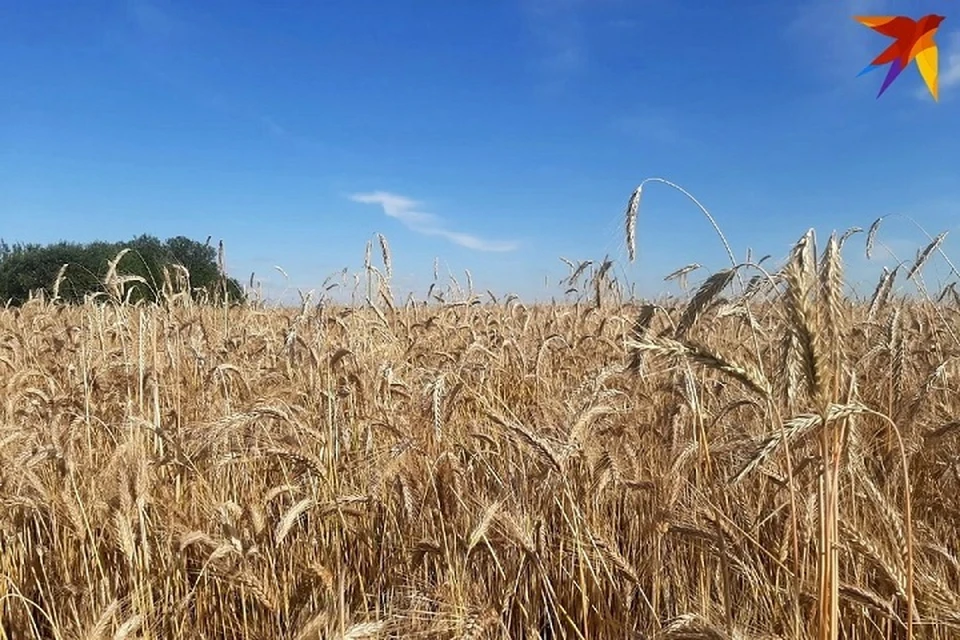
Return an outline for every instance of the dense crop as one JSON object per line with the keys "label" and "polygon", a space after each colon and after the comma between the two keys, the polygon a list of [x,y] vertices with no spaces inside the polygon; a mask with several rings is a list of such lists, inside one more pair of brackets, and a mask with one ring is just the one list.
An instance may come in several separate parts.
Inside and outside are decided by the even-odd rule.
{"label": "dense crop", "polygon": [[954,300],[897,299],[883,282],[871,300],[858,303],[844,296],[840,238],[831,238],[820,255],[808,233],[780,271],[738,284],[746,268],[715,273],[688,302],[667,308],[600,299],[567,305],[451,303],[281,309],[203,306],[173,295],[161,305],[130,305],[120,295],[72,307],[40,299],[0,312],[0,575],[0,638],[647,638],[812,638],[836,625],[843,638],[950,637],[960,635],[960,566],[956,549],[960,514],[958,366],[960,325]]}

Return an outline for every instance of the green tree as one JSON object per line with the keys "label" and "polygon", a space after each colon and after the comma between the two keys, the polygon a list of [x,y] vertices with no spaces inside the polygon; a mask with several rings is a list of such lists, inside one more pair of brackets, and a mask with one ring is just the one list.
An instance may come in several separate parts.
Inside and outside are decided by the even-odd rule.
{"label": "green tree", "polygon": [[207,244],[201,244],[183,236],[177,236],[166,240],[165,247],[167,254],[172,261],[185,267],[189,271],[192,282],[213,282],[218,279],[219,275],[217,264],[217,252],[215,248]]}
{"label": "green tree", "polygon": [[186,268],[190,276],[191,295],[211,301],[223,299],[223,290],[228,291],[231,302],[244,302],[242,287],[235,279],[221,276],[217,265],[215,249],[180,235],[164,242],[153,236],[141,235],[126,242],[110,243],[101,241],[85,244],[62,242],[44,246],[35,244],[10,246],[0,239],[0,300],[18,305],[26,301],[32,291],[44,290],[51,295],[58,274],[64,264],[68,264],[59,288],[59,296],[66,302],[81,302],[87,294],[103,291],[108,265],[123,249],[130,249],[117,263],[117,274],[138,276],[144,281],[128,284],[130,301],[155,301],[161,296],[164,280],[164,269],[171,270],[172,265],[179,264]]}

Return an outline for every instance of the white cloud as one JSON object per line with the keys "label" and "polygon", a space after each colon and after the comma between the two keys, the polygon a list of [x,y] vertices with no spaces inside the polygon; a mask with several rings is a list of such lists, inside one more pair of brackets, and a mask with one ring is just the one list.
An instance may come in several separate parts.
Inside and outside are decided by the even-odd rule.
{"label": "white cloud", "polygon": [[350,197],[353,201],[366,204],[380,204],[387,216],[398,219],[407,226],[421,228],[432,228],[439,224],[437,217],[432,214],[424,213],[414,210],[422,204],[403,196],[384,192],[374,192],[366,194],[356,194]]}
{"label": "white cloud", "polygon": [[945,40],[945,44],[940,46],[942,52],[943,62],[939,74],[939,85],[941,90],[946,89],[950,89],[960,86],[960,30],[950,34]]}
{"label": "white cloud", "polygon": [[350,199],[355,202],[366,204],[379,204],[386,215],[396,219],[412,230],[423,235],[442,237],[455,244],[474,250],[490,252],[506,252],[516,250],[519,246],[518,242],[508,241],[487,240],[467,233],[445,229],[440,218],[433,214],[420,211],[421,203],[406,197],[388,192],[379,191],[368,193],[350,195]]}

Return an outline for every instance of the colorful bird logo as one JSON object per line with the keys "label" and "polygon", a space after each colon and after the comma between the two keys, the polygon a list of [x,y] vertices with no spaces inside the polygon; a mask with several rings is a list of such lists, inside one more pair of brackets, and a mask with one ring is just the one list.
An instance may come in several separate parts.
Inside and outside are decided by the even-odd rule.
{"label": "colorful bird logo", "polygon": [[933,39],[937,29],[945,18],[939,15],[929,14],[917,21],[903,16],[855,16],[854,19],[873,30],[896,40],[859,73],[858,77],[885,64],[892,63],[877,97],[881,96],[890,85],[911,62],[916,60],[918,69],[935,101],[938,101],[938,48]]}

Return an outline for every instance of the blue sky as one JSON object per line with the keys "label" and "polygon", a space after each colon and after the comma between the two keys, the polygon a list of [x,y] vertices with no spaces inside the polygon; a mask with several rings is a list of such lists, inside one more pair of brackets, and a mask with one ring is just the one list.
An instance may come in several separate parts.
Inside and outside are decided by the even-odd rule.
{"label": "blue sky", "polygon": [[[37,0],[0,6],[0,235],[9,241],[120,240],[142,233],[224,239],[229,269],[244,282],[253,270],[273,294],[285,285],[274,264],[289,273],[288,287],[315,288],[334,270],[360,268],[367,241],[380,231],[391,243],[397,288],[426,292],[436,259],[462,283],[469,268],[476,287],[540,298],[567,270],[559,256],[574,260],[616,258],[619,275],[639,284],[640,293],[656,293],[668,272],[693,261],[714,269],[726,265],[725,251],[692,203],[663,185],[650,184],[639,212],[637,262],[626,263],[621,217],[630,192],[643,178],[660,176],[688,188],[715,216],[738,254],[783,256],[809,226],[823,236],[892,213],[909,214],[933,234],[958,227],[960,209],[960,3],[951,0],[895,1],[812,0],[806,3],[681,0],[464,0],[283,2],[152,0]],[[934,103],[915,68],[907,69],[879,100],[875,98],[886,71],[854,76],[891,41],[852,21],[853,14],[904,14],[917,17],[933,11],[948,17],[939,31],[941,100]],[[880,237],[903,260],[927,242],[922,233],[904,219],[885,221]],[[848,245],[849,274],[872,284],[881,262],[865,262],[862,236]]]}

